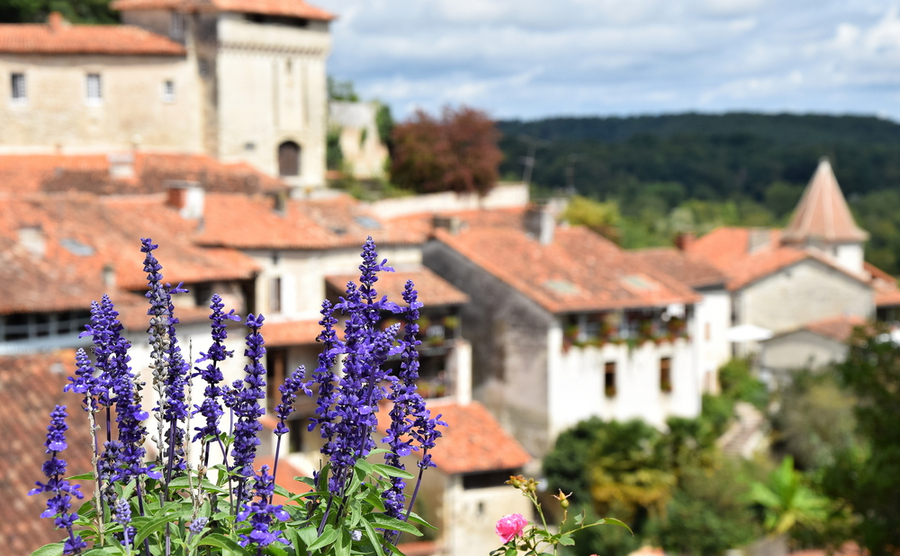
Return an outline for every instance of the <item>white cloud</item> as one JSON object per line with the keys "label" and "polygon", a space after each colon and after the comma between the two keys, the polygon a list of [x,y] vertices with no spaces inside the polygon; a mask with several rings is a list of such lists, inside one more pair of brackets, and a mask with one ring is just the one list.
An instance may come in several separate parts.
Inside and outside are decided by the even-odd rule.
{"label": "white cloud", "polygon": [[340,15],[333,25],[334,45],[328,71],[341,79],[354,79],[360,93],[390,102],[400,118],[415,106],[433,111],[444,104],[468,103],[500,117],[535,117],[560,114],[593,114],[740,109],[851,112],[881,111],[900,120],[900,18],[895,0],[630,0],[411,0],[403,3],[386,0],[310,0]]}

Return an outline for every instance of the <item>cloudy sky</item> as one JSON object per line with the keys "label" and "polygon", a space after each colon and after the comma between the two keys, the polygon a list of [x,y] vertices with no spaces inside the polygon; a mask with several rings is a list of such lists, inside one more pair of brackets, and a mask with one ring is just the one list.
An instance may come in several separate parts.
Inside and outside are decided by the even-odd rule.
{"label": "cloudy sky", "polygon": [[328,72],[339,79],[350,79],[364,98],[377,98],[390,104],[396,117],[401,119],[418,107],[433,111],[446,104],[465,104],[487,110],[493,117],[530,119],[556,115],[622,115],[687,111],[718,112],[736,110],[874,114],[900,121],[900,0],[309,0],[340,15],[332,27],[334,44]]}

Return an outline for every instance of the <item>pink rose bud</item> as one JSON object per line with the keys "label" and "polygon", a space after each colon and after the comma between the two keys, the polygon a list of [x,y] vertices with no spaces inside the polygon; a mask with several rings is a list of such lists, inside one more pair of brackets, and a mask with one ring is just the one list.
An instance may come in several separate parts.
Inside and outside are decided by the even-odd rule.
{"label": "pink rose bud", "polygon": [[529,523],[521,514],[516,513],[505,516],[498,520],[495,529],[496,533],[500,536],[505,544],[516,537],[521,536],[524,528]]}

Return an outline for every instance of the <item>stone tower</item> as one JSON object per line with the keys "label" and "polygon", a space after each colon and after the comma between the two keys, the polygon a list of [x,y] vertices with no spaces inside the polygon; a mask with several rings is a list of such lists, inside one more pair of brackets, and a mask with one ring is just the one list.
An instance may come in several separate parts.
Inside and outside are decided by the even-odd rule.
{"label": "stone tower", "polygon": [[818,249],[834,259],[841,266],[853,272],[863,273],[863,260],[864,242],[869,238],[868,233],[857,226],[839,186],[828,159],[823,157],[802,196],[788,226],[783,230],[781,238],[783,243]]}
{"label": "stone tower", "polygon": [[314,188],[324,185],[327,106],[326,61],[330,48],[329,23],[335,16],[300,0],[118,0],[111,5],[122,12],[123,22],[166,36],[185,45],[189,63],[195,66],[203,122],[201,132],[203,151],[225,162],[246,161],[263,171],[302,188]]}

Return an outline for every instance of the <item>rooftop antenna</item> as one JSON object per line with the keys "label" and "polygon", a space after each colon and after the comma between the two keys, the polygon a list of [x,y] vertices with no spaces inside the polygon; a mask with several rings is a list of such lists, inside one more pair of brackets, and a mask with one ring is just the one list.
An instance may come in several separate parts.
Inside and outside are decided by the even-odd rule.
{"label": "rooftop antenna", "polygon": [[530,185],[533,169],[535,162],[535,153],[538,146],[545,146],[549,144],[549,141],[540,140],[520,133],[517,138],[528,145],[528,155],[519,159],[524,164],[523,181],[526,185]]}
{"label": "rooftop antenna", "polygon": [[575,194],[575,162],[581,157],[581,153],[574,153],[568,155],[568,164],[565,169],[566,187],[565,194],[570,196]]}

